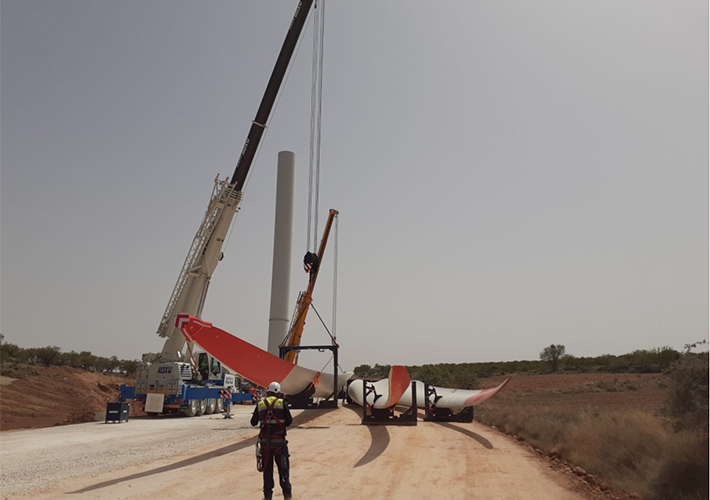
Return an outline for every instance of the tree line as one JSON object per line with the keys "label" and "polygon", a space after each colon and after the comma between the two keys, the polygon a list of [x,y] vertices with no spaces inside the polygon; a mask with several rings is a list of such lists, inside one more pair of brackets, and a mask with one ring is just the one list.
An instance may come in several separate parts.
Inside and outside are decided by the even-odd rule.
{"label": "tree line", "polygon": [[75,352],[77,351],[62,352],[60,347],[50,346],[35,348],[23,348],[11,343],[4,342],[4,336],[0,333],[0,361],[5,362],[10,362],[43,365],[48,367],[53,366],[68,366],[94,372],[110,372],[131,375],[135,374],[139,363],[139,360],[120,360],[116,356],[104,357],[95,355],[88,351]]}
{"label": "tree line", "polygon": [[[681,353],[669,347],[636,350],[630,353],[619,355],[606,354],[594,357],[577,357],[566,353],[565,346],[560,344],[544,347],[540,353],[539,360],[529,360],[494,362],[460,363],[445,363],[404,366],[412,378],[433,385],[460,388],[475,387],[479,378],[519,373],[534,373],[599,371],[617,373],[625,372],[644,373],[659,373],[665,371],[680,357]],[[377,379],[387,377],[391,366],[376,364],[372,366],[365,364],[355,367],[354,372],[357,377]]]}
{"label": "tree line", "polygon": [[[619,355],[606,354],[594,357],[577,357],[566,353],[565,345],[554,344],[544,348],[540,353],[539,360],[523,360],[496,362],[456,363],[446,363],[405,366],[411,377],[433,385],[459,388],[476,387],[479,378],[518,373],[580,372],[587,371],[653,373],[663,372],[680,357],[681,353],[669,347],[636,350],[630,353]],[[135,374],[139,360],[120,360],[116,356],[106,357],[97,356],[88,351],[77,351],[63,352],[56,345],[36,348],[22,348],[14,344],[5,342],[4,336],[0,333],[0,359],[4,361],[51,366],[68,366],[96,372],[116,372],[128,375]],[[378,379],[387,377],[391,366],[376,364],[372,366],[365,364],[355,367],[354,372],[357,377]]]}

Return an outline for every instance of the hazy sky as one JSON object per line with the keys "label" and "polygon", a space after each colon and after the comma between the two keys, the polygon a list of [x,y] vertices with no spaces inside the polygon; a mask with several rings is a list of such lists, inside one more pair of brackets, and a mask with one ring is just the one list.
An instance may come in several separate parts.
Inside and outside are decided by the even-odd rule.
{"label": "hazy sky", "polygon": [[[343,369],[363,364],[412,364],[536,359],[543,346],[559,342],[578,357],[670,346],[676,349],[708,336],[708,2],[684,0],[592,1],[542,0],[462,1],[362,0],[326,3],[320,231],[330,208],[338,208],[337,332]],[[7,341],[26,347],[51,345],[133,360],[163,347],[155,332],[208,201],[215,175],[231,176],[297,3],[293,1],[1,0],[1,331]],[[285,149],[296,152],[297,175],[292,288],[292,303],[308,281],[300,265],[306,242],[312,27],[311,18],[252,173],[221,264],[214,275],[203,318],[263,348],[268,329],[277,152]],[[327,324],[331,324],[335,239],[331,241],[313,299]],[[326,343],[327,334],[311,312],[302,343]],[[303,363],[319,370],[330,355],[310,353]]]}

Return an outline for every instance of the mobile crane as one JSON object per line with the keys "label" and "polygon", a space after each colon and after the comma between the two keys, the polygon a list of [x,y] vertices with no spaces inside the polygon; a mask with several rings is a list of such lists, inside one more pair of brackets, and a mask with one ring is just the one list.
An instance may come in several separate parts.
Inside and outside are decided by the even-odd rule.
{"label": "mobile crane", "polygon": [[251,399],[251,395],[241,392],[235,375],[227,373],[218,361],[206,352],[197,353],[185,352],[185,339],[175,324],[177,314],[184,313],[199,317],[203,309],[210,281],[217,264],[223,257],[222,248],[233,219],[238,211],[247,177],[290,62],[314,1],[300,0],[270,78],[231,179],[216,177],[209,203],[201,224],[194,238],[156,333],[166,340],[161,352],[144,354],[138,368],[135,387],[122,386],[119,401],[134,400],[145,408],[147,414],[174,413],[195,416],[220,411],[225,403]]}
{"label": "mobile crane", "polygon": [[[300,293],[287,337],[280,346],[295,347],[300,346],[302,336],[306,318],[309,309],[312,302],[312,295],[318,275],[334,219],[340,213],[336,210],[330,208],[329,215],[317,255],[307,251],[304,260],[304,266],[309,273],[309,278],[307,290]],[[283,356],[285,360],[295,364],[298,364],[298,350],[287,350]]]}

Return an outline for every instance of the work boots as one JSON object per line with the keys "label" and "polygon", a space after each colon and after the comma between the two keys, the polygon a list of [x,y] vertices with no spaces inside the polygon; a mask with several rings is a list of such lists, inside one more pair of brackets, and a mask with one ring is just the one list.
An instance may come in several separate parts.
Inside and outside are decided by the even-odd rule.
{"label": "work boots", "polygon": [[[292,495],[291,492],[284,492],[283,494],[285,500],[289,500],[292,499]],[[273,493],[265,493],[264,496],[264,500],[272,500],[272,497]]]}

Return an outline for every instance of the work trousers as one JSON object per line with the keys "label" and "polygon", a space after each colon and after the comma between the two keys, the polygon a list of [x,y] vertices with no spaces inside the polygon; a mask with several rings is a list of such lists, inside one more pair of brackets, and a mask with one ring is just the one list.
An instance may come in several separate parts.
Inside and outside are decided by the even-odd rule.
{"label": "work trousers", "polygon": [[279,483],[284,494],[291,494],[291,486],[289,478],[290,464],[290,456],[288,450],[287,441],[284,441],[283,447],[277,451],[269,449],[267,444],[263,443],[262,449],[265,454],[264,459],[263,482],[263,490],[266,498],[270,498],[274,487],[273,466],[275,461],[277,466],[279,477]]}

